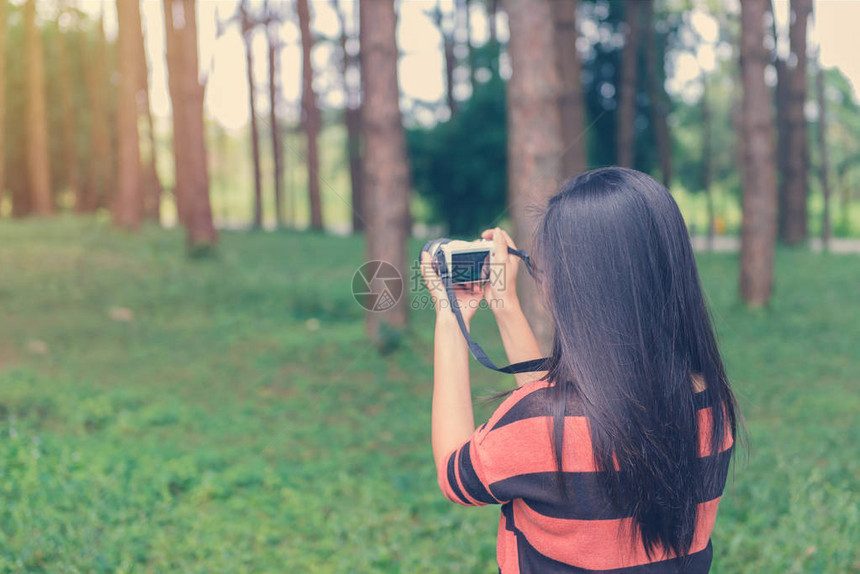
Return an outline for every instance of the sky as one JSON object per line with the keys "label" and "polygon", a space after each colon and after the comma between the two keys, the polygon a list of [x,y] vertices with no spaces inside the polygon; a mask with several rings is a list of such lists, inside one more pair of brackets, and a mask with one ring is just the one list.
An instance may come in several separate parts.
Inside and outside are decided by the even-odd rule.
{"label": "sky", "polygon": [[[201,75],[207,79],[206,108],[208,114],[230,131],[240,129],[249,122],[249,111],[244,44],[237,23],[227,21],[235,14],[238,0],[198,0],[198,26]],[[437,0],[399,0],[400,22],[398,29],[398,44],[402,54],[398,71],[403,99],[433,102],[443,99],[445,90],[441,39],[429,14]],[[825,67],[838,67],[852,83],[856,98],[860,100],[860,37],[856,30],[860,19],[860,0],[815,0],[809,35],[809,46],[820,46],[820,59]],[[718,21],[698,7],[686,16],[703,41],[696,53],[677,54],[673,67],[674,75],[667,80],[667,90],[685,99],[697,98],[697,79],[702,72],[713,70],[720,60],[734,56],[716,43]],[[170,109],[165,58],[164,25],[161,0],[143,0],[141,6],[147,54],[150,67],[151,104],[156,117],[169,117]],[[271,0],[272,6],[279,6],[287,16],[278,36],[283,46],[280,63],[284,115],[296,118],[301,85],[301,56],[300,37],[291,2]],[[337,107],[343,106],[343,94],[333,61],[334,49],[328,42],[319,42],[312,52],[317,93],[325,94],[323,105]],[[253,35],[252,52],[259,99],[258,114],[267,112],[267,41],[263,29]],[[315,34],[333,37],[339,34],[339,24],[331,0],[311,0],[312,29]],[[79,0],[78,5],[91,14],[104,13],[106,32],[110,38],[116,34],[115,3],[111,0]],[[481,44],[488,37],[488,25],[481,6],[475,2],[471,14],[473,37],[476,44]],[[788,0],[775,0],[778,27],[783,44],[787,50]],[[353,0],[340,0],[346,11],[347,27],[354,31]],[[497,22],[501,40],[505,39],[507,27],[504,15],[500,13]],[[250,11],[262,12],[262,0],[250,0]],[[453,10],[453,0],[440,0],[444,10]],[[727,0],[728,9],[735,13],[739,10],[737,2]]]}

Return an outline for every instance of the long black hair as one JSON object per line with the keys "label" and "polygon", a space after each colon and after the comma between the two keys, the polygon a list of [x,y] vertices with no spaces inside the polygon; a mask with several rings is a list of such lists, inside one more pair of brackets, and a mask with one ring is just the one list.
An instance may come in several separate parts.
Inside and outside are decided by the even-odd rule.
{"label": "long black hair", "polygon": [[[587,172],[568,181],[550,201],[536,232],[535,249],[544,295],[556,329],[546,379],[552,383],[553,440],[558,469],[562,473],[563,420],[570,401],[577,403],[589,420],[596,465],[611,500],[622,501],[633,517],[633,539],[641,538],[649,557],[659,548],[679,556],[688,555],[696,527],[697,503],[715,478],[698,463],[699,432],[692,377],[704,382],[705,400],[714,406],[710,453],[721,452],[727,429],[734,438],[741,415],[727,379],[706,306],[688,233],[681,213],[668,190],[648,175],[629,169],[610,167]],[[722,404],[725,416],[718,416]]]}

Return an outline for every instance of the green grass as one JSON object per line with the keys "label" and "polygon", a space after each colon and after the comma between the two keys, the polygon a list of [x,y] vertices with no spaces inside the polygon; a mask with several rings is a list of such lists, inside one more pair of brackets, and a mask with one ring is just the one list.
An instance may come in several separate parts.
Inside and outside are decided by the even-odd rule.
{"label": "green grass", "polygon": [[[364,256],[361,240],[294,233],[224,234],[217,258],[187,261],[180,232],[149,228],[132,237],[93,220],[60,218],[52,221],[0,222],[0,572],[298,572],[493,572],[498,508],[460,508],[445,501],[436,487],[429,442],[432,317],[429,311],[414,311],[411,330],[399,350],[383,358],[365,343],[361,311],[350,295],[351,276]],[[735,303],[737,263],[734,255],[701,255],[701,270],[714,310],[729,370],[744,408],[752,441],[748,464],[740,458],[725,494],[714,535],[714,573],[860,573],[860,513],[858,509],[860,380],[860,258],[780,251],[776,295],[768,312],[749,312]],[[485,395],[510,385],[510,380],[474,366],[475,394]],[[496,358],[501,352],[486,317],[475,326],[476,336]],[[487,417],[493,405],[480,401],[477,417]]]}

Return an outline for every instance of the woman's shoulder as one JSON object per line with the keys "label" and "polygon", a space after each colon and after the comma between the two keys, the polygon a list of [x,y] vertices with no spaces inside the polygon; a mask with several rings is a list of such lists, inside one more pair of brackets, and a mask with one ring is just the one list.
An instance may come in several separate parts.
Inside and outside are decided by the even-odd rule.
{"label": "woman's shoulder", "polygon": [[[487,432],[526,419],[539,417],[552,416],[552,411],[554,386],[552,382],[540,380],[525,384],[515,389],[511,393],[499,406],[485,425]],[[569,405],[567,415],[573,415],[578,414]]]}

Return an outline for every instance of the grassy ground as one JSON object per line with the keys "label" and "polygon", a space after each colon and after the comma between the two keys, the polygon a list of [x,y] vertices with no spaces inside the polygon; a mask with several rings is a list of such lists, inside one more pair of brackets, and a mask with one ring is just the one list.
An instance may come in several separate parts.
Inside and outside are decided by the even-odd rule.
{"label": "grassy ground", "polygon": [[[0,572],[475,572],[493,572],[497,508],[467,509],[446,503],[436,489],[429,444],[431,312],[414,312],[411,331],[397,352],[383,358],[364,342],[361,311],[350,295],[350,278],[363,257],[361,241],[304,234],[224,234],[217,259],[187,261],[179,233],[146,228],[138,237],[121,234],[91,220],[65,219],[44,222],[0,223]],[[744,407],[752,442],[748,463],[736,464],[714,535],[716,573],[860,572],[860,513],[858,509],[860,380],[860,257],[839,257],[780,251],[776,295],[769,312],[749,313],[735,304],[736,256],[702,255],[701,270],[712,302],[729,369]],[[477,395],[503,389],[511,382],[479,367],[472,368]],[[475,336],[499,357],[489,322],[478,322]],[[486,417],[493,405],[482,401],[477,416]]]}

